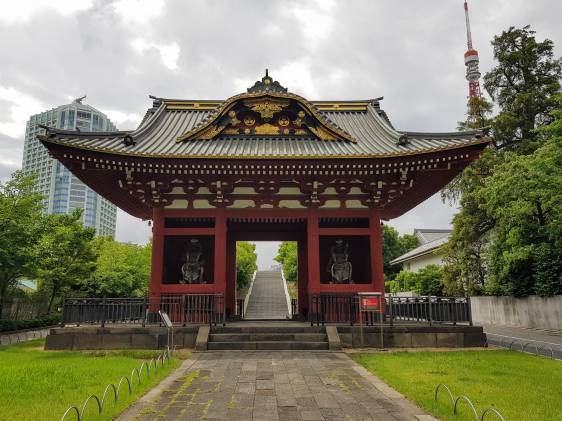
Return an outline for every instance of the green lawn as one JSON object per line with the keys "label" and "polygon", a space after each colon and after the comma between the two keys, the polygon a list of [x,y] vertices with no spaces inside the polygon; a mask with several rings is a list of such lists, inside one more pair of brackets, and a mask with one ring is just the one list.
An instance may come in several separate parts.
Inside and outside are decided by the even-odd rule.
{"label": "green lawn", "polygon": [[[397,352],[386,354],[353,354],[352,358],[432,414],[446,420],[473,420],[465,403],[460,404],[460,417],[452,417],[452,404],[446,392],[440,392],[437,404],[434,399],[435,388],[440,383],[447,384],[455,396],[467,395],[475,405],[479,416],[485,408],[494,405],[508,421],[537,420],[562,420],[562,362],[506,350],[475,351],[427,352]],[[489,420],[500,419],[491,414]]]}
{"label": "green lawn", "polygon": [[[58,420],[72,403],[80,409],[83,401],[91,394],[96,394],[101,399],[105,386],[109,383],[117,384],[122,375],[130,378],[133,367],[139,368],[142,362],[158,355],[157,351],[100,351],[94,352],[66,351],[42,351],[44,340],[37,340],[22,344],[0,347],[0,420]],[[149,379],[143,371],[141,385],[133,384],[133,395],[129,395],[128,389],[125,384],[121,389],[118,403],[114,404],[112,395],[107,397],[101,417],[97,416],[97,409],[95,401],[90,401],[86,413],[87,420],[111,419],[110,415],[116,415],[156,384],[181,363],[175,358],[168,367],[166,363],[164,369],[155,374],[153,369]],[[71,415],[66,420],[76,420],[76,415]]]}

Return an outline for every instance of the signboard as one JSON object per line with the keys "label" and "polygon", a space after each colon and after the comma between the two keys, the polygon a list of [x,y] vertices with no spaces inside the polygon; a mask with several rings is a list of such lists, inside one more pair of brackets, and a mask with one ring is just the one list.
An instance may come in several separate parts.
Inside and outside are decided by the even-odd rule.
{"label": "signboard", "polygon": [[374,296],[376,297],[361,297],[361,306],[363,311],[380,311],[380,297]]}
{"label": "signboard", "polygon": [[171,321],[169,317],[166,312],[159,311],[161,318],[163,322],[167,328],[172,328],[173,326]]}
{"label": "signboard", "polygon": [[383,299],[383,294],[376,292],[358,292],[359,300],[359,319],[360,323],[361,343],[364,347],[363,319],[363,314],[368,312],[375,313],[379,313],[380,329],[380,344],[381,348],[384,348],[383,321],[384,304]]}

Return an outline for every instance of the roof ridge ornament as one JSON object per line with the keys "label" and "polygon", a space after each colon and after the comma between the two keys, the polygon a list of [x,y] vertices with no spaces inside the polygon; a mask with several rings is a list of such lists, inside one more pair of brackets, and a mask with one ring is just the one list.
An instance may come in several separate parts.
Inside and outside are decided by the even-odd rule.
{"label": "roof ridge ornament", "polygon": [[256,81],[252,87],[246,89],[248,93],[264,92],[268,92],[287,93],[288,89],[282,86],[278,81],[274,81],[268,74],[268,70],[266,67],[265,71],[265,75],[260,81]]}

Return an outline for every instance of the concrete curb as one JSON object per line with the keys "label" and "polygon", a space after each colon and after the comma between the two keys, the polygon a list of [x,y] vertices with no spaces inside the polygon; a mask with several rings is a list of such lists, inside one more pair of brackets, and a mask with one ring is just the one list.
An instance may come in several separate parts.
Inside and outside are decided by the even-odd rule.
{"label": "concrete curb", "polygon": [[326,332],[329,345],[329,350],[332,351],[341,351],[342,347],[337,328],[336,326],[326,326]]}

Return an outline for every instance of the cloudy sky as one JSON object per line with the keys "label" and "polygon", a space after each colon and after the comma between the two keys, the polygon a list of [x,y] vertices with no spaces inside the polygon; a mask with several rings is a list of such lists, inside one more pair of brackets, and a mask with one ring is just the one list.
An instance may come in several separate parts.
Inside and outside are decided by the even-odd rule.
{"label": "cloudy sky", "polygon": [[[254,0],[224,1],[206,0],[17,0],[3,3],[0,18],[0,179],[4,180],[21,165],[25,124],[30,115],[68,102],[73,98],[87,94],[87,103],[105,112],[121,130],[135,128],[149,104],[148,94],[165,97],[199,99],[223,99],[243,91],[262,75],[265,69],[291,91],[312,100],[385,98],[382,105],[398,129],[424,131],[450,131],[465,114],[467,89],[463,59],[466,43],[462,0],[282,0],[272,1]],[[479,49],[483,74],[493,65],[490,44],[492,37],[510,26],[532,25],[539,38],[549,37],[557,46],[557,54],[562,56],[562,2],[558,0],[471,0],[470,5],[474,44]],[[456,208],[443,204],[437,195],[390,224],[403,233],[412,232],[414,227],[447,228]],[[119,211],[117,240],[144,243],[150,234],[147,225]]]}

